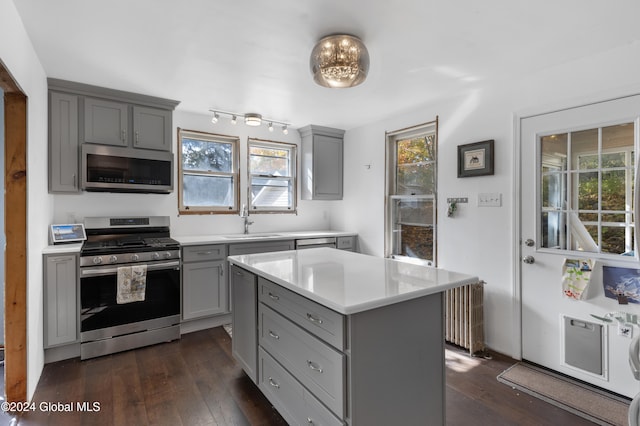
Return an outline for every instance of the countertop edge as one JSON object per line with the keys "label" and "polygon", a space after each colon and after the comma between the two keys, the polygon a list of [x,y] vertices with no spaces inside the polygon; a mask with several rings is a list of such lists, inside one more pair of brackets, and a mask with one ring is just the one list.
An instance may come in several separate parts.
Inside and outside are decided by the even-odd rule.
{"label": "countertop edge", "polygon": [[432,287],[414,291],[414,292],[398,295],[346,307],[335,303],[312,292],[306,291],[297,286],[291,284],[284,280],[263,271],[250,265],[237,261],[231,256],[227,258],[230,264],[243,268],[310,300],[344,315],[351,315],[418,298],[435,294],[440,293],[449,289],[460,287],[470,284],[474,284],[480,281],[477,276],[467,276],[467,278]]}
{"label": "countertop edge", "polygon": [[[251,243],[269,241],[278,241],[295,239],[314,238],[332,237],[357,236],[357,232],[335,231],[293,231],[289,232],[267,232],[263,233],[247,234],[250,237],[245,237],[240,233],[236,239],[233,234],[210,235],[202,236],[171,236],[183,246],[211,244],[224,244]],[[277,234],[279,235],[265,237],[264,234]],[[250,236],[255,234],[255,239]]]}

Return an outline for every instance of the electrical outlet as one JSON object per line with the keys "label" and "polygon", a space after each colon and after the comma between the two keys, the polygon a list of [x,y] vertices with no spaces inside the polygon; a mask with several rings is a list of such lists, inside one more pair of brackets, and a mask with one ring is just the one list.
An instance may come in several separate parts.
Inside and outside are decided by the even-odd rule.
{"label": "electrical outlet", "polygon": [[618,326],[618,335],[624,337],[628,338],[632,338],[633,336],[633,326],[629,324],[625,324],[619,323]]}
{"label": "electrical outlet", "polygon": [[501,193],[478,193],[478,207],[500,207],[502,199]]}

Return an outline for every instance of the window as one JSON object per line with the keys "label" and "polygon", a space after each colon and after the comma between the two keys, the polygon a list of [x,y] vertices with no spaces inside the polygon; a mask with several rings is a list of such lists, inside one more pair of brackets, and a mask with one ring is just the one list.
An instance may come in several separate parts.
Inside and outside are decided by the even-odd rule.
{"label": "window", "polygon": [[248,150],[249,207],[251,211],[262,212],[296,212],[296,146],[292,144],[254,139],[249,139]]}
{"label": "window", "polygon": [[542,247],[563,250],[573,250],[616,255],[633,253],[635,239],[633,202],[634,166],[634,123],[622,123],[616,125],[542,136],[540,140],[540,223]]}
{"label": "window", "polygon": [[436,233],[435,222],[436,214],[436,175],[437,121],[412,128],[387,134],[387,205],[385,235],[386,251],[387,256],[434,265],[436,257]]}
{"label": "window", "polygon": [[239,196],[238,167],[238,138],[179,129],[179,149],[181,157],[179,176],[180,183],[179,198],[179,213],[193,213],[197,214],[212,213],[237,213]]}

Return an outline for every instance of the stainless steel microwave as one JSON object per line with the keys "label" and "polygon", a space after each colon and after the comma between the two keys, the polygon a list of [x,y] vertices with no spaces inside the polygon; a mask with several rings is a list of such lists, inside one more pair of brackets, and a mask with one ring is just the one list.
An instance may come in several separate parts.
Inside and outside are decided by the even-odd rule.
{"label": "stainless steel microwave", "polygon": [[101,145],[83,144],[81,149],[82,181],[82,189],[88,191],[121,192],[150,193],[170,193],[173,189],[173,154],[169,152],[137,149]]}

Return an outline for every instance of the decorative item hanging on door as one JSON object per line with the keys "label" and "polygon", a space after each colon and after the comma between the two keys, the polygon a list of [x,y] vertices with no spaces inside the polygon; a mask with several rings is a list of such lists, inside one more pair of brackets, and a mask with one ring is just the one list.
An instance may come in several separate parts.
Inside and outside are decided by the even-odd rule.
{"label": "decorative item hanging on door", "polygon": [[564,296],[571,299],[580,300],[586,299],[587,290],[591,279],[591,275],[595,261],[591,259],[565,259],[562,270],[562,288]]}
{"label": "decorative item hanging on door", "polygon": [[605,296],[611,298],[618,300],[618,304],[640,303],[640,269],[630,268],[603,266],[603,283]]}

